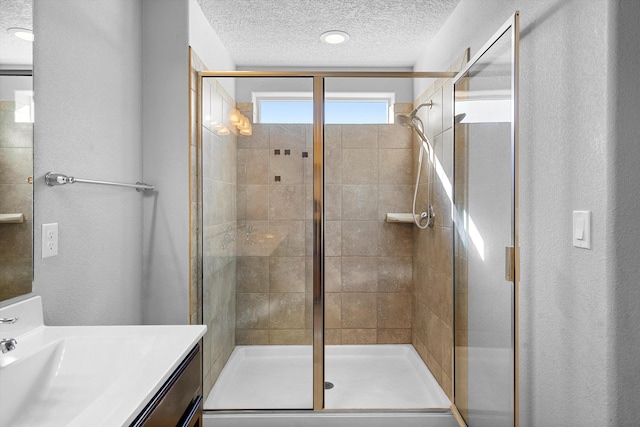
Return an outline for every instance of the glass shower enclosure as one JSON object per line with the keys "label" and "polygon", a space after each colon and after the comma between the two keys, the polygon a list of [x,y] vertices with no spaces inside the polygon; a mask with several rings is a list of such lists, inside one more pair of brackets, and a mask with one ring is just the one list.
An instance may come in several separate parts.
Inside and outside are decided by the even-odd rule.
{"label": "glass shower enclosure", "polygon": [[[426,295],[432,282],[441,282],[445,288],[453,273],[446,273],[451,250],[451,183],[453,179],[453,73],[249,72],[201,72],[199,76],[199,167],[201,220],[198,230],[201,242],[202,320],[209,328],[203,342],[205,410],[239,410],[410,409],[448,411],[453,387],[453,339],[439,328],[448,328],[454,304],[438,292],[438,301],[451,310],[433,308],[437,297]],[[394,113],[412,114],[414,106],[427,101],[413,92],[417,80],[444,78],[429,97],[433,106],[413,113],[425,124],[424,131],[432,146],[417,188],[421,205],[428,190],[435,192],[435,227],[418,230],[411,221],[389,222],[387,213],[410,213],[420,143],[415,131],[394,121]],[[344,121],[345,113],[335,122],[328,104],[344,102],[338,95],[363,85],[383,99],[387,92],[401,93],[403,84],[408,95],[387,99],[386,122]],[[410,388],[411,381],[435,384],[431,393]],[[274,118],[269,101],[278,101],[287,118]],[[424,286],[416,286],[415,273],[429,273]],[[425,259],[420,251],[432,251],[443,242],[441,253]],[[427,335],[441,338],[427,344]],[[379,89],[392,84],[393,92]],[[302,97],[291,100],[290,93]]]}
{"label": "glass shower enclosure", "polygon": [[[511,426],[517,421],[518,193],[517,185],[518,21],[517,12],[467,65],[452,64],[452,72],[198,72],[195,82],[196,139],[195,228],[198,265],[195,271],[197,319],[209,327],[203,342],[203,389],[205,413],[295,410],[311,414],[327,410],[411,410],[445,417],[452,426],[452,412],[458,420],[475,426]],[[335,122],[330,103],[343,108],[348,97],[361,89],[379,99],[386,98],[386,122],[346,121],[349,111],[342,110]],[[433,202],[433,227],[416,227],[411,198],[415,190],[418,218]],[[419,148],[424,138],[426,155],[417,183]],[[430,391],[412,388],[411,381],[433,385]],[[401,96],[403,84],[410,90]]]}

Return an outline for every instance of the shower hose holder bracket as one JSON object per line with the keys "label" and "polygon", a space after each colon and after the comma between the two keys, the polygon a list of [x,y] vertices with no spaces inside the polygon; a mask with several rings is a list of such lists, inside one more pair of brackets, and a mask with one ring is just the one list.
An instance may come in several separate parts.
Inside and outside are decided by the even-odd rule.
{"label": "shower hose holder bracket", "polygon": [[427,226],[431,228],[435,227],[434,226],[435,213],[432,205],[429,205],[428,210],[421,213],[420,216],[420,222],[427,221]]}

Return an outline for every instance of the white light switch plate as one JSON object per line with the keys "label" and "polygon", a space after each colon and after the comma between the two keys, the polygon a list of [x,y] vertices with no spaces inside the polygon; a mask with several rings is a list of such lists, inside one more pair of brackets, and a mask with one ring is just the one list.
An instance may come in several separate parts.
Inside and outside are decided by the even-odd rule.
{"label": "white light switch plate", "polygon": [[58,223],[53,223],[51,224],[42,224],[42,258],[46,258],[58,255]]}
{"label": "white light switch plate", "polygon": [[573,246],[578,248],[591,249],[591,215],[590,211],[573,211]]}

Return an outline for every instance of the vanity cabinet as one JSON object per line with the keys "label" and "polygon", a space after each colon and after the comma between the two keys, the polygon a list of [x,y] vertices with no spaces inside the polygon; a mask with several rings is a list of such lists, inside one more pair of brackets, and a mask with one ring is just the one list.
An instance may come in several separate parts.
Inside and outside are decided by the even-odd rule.
{"label": "vanity cabinet", "polygon": [[199,343],[192,350],[149,403],[132,423],[130,427],[202,427],[202,392],[201,388],[202,372],[202,357]]}

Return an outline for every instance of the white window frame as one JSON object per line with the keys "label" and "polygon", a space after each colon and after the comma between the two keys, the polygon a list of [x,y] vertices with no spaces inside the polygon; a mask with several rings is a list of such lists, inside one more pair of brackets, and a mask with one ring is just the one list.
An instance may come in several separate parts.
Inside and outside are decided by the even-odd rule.
{"label": "white window frame", "polygon": [[[338,102],[387,102],[387,124],[394,124],[394,107],[396,95],[394,92],[325,92],[325,101]],[[254,108],[253,115],[254,123],[262,123],[260,110],[262,101],[313,101],[312,92],[293,92],[252,92],[252,100]]]}

